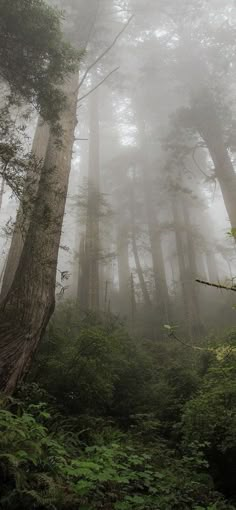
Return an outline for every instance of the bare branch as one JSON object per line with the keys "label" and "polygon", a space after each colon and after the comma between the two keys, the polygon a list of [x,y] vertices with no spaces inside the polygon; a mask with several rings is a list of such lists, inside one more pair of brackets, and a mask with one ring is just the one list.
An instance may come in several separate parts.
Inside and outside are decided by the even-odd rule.
{"label": "bare branch", "polygon": [[87,76],[90,71],[106,54],[113,48],[117,41],[124,32],[132,20],[134,16],[135,15],[132,15],[122,29],[117,35],[113,41],[92,64],[88,67],[83,76],[75,92],[79,90],[83,84]]}
{"label": "bare branch", "polygon": [[198,279],[194,280],[198,283],[212,287],[220,289],[228,290],[236,292],[236,286],[226,286],[219,284],[213,283]]}
{"label": "bare branch", "polygon": [[96,86],[87,93],[80,98],[78,99],[78,103],[87,97],[99,87],[114,73],[119,69],[119,66],[114,69],[107,75],[103,78],[103,80],[99,82]]}
{"label": "bare branch", "polygon": [[203,170],[197,161],[195,156],[196,152],[200,147],[198,145],[194,147],[192,153],[192,158],[195,164],[201,173],[208,179],[210,179],[214,177],[214,173],[211,177],[211,175],[207,175]]}

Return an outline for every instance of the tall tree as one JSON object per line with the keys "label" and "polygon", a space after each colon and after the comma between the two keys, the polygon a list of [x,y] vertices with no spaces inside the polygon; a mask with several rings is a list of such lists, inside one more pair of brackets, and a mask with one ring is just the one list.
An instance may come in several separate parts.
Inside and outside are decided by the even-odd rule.
{"label": "tall tree", "polygon": [[89,150],[88,188],[87,220],[86,225],[86,230],[85,247],[87,264],[88,296],[87,300],[89,309],[94,310],[99,310],[99,256],[100,250],[99,227],[100,203],[100,153],[99,130],[99,114],[98,91],[95,91],[90,98],[90,127]]}
{"label": "tall tree", "polygon": [[[0,329],[0,350],[1,354],[0,367],[0,388],[7,392],[12,392],[27,368],[54,308],[57,261],[71,162],[75,126],[77,122],[76,113],[77,109],[78,77],[76,72],[67,80],[63,90],[67,100],[67,107],[60,116],[60,122],[63,132],[62,144],[58,147],[58,140],[51,132],[49,140],[45,161],[40,178],[38,191],[32,216],[17,270],[11,288],[1,306],[0,311],[1,324]],[[94,0],[94,16],[90,17],[90,22],[86,27],[87,39],[95,20],[97,4]],[[79,38],[77,46],[81,49]],[[85,39],[83,32],[83,45]]]}

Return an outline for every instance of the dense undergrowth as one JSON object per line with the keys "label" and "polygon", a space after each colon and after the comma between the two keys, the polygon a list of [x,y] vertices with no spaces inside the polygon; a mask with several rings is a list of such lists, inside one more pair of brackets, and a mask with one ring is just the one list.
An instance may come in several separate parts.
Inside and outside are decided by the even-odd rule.
{"label": "dense undergrowth", "polygon": [[75,305],[67,305],[59,309],[51,323],[26,382],[12,399],[2,397],[0,413],[0,508],[14,510],[48,509],[89,510],[154,510],[191,509],[220,510],[236,508],[236,491],[234,481],[234,466],[236,462],[236,367],[235,348],[236,332],[231,331],[222,339],[204,339],[201,350],[190,349],[165,336],[159,342],[145,339],[132,339],[117,318],[80,314]]}

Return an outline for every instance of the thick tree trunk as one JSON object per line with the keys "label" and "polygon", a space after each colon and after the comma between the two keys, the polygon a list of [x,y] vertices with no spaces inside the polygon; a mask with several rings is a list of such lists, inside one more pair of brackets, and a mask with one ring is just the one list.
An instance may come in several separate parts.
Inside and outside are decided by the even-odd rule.
{"label": "thick tree trunk", "polygon": [[218,116],[214,102],[208,90],[204,89],[199,94],[194,97],[192,107],[193,120],[200,135],[205,142],[215,167],[216,179],[217,177],[221,189],[224,202],[232,229],[236,229],[236,175],[229,153],[225,144],[220,118]]}
{"label": "thick tree trunk", "polygon": [[[63,131],[63,141],[60,147],[51,133],[50,136],[45,161],[40,178],[38,191],[29,227],[26,236],[24,245],[12,285],[6,297],[0,307],[0,389],[8,393],[13,392],[18,382],[25,373],[54,309],[57,262],[71,164],[76,118],[78,89],[78,74],[66,79],[65,92],[67,99],[67,105],[61,116],[61,124]],[[81,10],[80,14],[84,11],[88,16],[83,24],[77,47],[81,49],[86,48],[89,37],[96,18],[98,4],[97,0],[91,0],[88,10],[86,0],[81,0],[79,6]]]}
{"label": "thick tree trunk", "polygon": [[56,144],[54,138],[50,136],[45,162],[40,179],[38,192],[20,260],[11,289],[0,307],[0,390],[11,393],[23,375],[29,364],[54,308],[57,261],[70,170],[76,117],[78,75],[74,75],[66,84],[67,98],[67,108],[61,116],[61,123],[63,130],[63,143],[61,147]]}
{"label": "thick tree trunk", "polygon": [[[26,183],[22,200],[18,210],[10,247],[7,258],[3,279],[1,291],[1,302],[5,298],[12,284],[20,258],[29,226],[33,209],[35,199],[37,194],[40,176],[40,170],[37,174],[29,175]],[[49,126],[40,119],[39,118],[36,130],[32,147],[32,153],[38,162],[40,162],[42,166],[45,160],[49,138]]]}

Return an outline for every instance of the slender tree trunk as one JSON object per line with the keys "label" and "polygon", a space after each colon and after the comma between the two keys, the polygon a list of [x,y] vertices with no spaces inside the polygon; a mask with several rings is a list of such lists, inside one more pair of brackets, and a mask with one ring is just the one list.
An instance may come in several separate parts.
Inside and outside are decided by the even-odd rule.
{"label": "slender tree trunk", "polygon": [[67,96],[67,108],[61,116],[61,123],[63,130],[63,143],[61,147],[56,144],[54,138],[50,136],[45,162],[41,175],[34,209],[21,256],[11,288],[0,307],[0,390],[10,393],[15,389],[17,383],[23,375],[29,364],[54,308],[57,261],[70,170],[76,117],[78,75],[74,75],[66,84]]}
{"label": "slender tree trunk", "polygon": [[163,254],[161,236],[153,205],[153,199],[147,176],[145,176],[144,168],[142,169],[143,175],[143,187],[145,202],[147,221],[151,252],[155,286],[156,300],[159,310],[161,320],[170,321],[169,304],[169,297],[165,271],[165,266]]}
{"label": "slender tree trunk", "polygon": [[209,92],[205,88],[199,94],[194,97],[192,108],[193,119],[201,137],[202,137],[206,144],[215,167],[216,179],[217,177],[221,189],[224,202],[232,229],[236,229],[236,174],[225,143],[220,119],[219,119],[214,102]]}
{"label": "slender tree trunk", "polygon": [[140,141],[141,152],[140,156],[141,160],[142,181],[146,214],[148,231],[149,236],[152,260],[154,280],[155,287],[156,303],[158,307],[158,313],[162,321],[170,322],[168,285],[167,286],[161,236],[154,206],[154,198],[152,192],[152,186],[151,182],[152,178],[152,171],[147,143],[147,138],[145,124],[137,102],[136,108]]}
{"label": "slender tree trunk", "polygon": [[192,329],[191,318],[190,302],[189,297],[187,276],[186,263],[186,258],[183,240],[183,235],[181,222],[180,218],[179,205],[176,199],[176,195],[172,199],[172,205],[173,223],[176,241],[177,258],[179,267],[179,276],[182,289],[182,294],[184,313],[186,319],[187,331],[190,338],[192,339],[193,335]]}
{"label": "slender tree trunk", "polygon": [[87,213],[86,236],[86,257],[88,261],[88,307],[92,310],[99,310],[99,253],[100,249],[99,244],[99,235],[100,183],[100,152],[99,129],[98,104],[98,93],[97,91],[91,96],[90,103],[90,127],[89,150],[89,161],[88,184],[88,204]]}
{"label": "slender tree trunk", "polygon": [[184,223],[185,223],[187,242],[187,251],[189,264],[187,274],[188,272],[188,281],[190,301],[190,307],[192,328],[196,334],[203,334],[204,328],[201,320],[201,316],[199,302],[199,290],[196,286],[195,281],[197,277],[196,247],[194,244],[194,238],[192,234],[192,225],[190,219],[190,212],[188,208],[187,204],[185,200],[183,200],[182,203]]}
{"label": "slender tree trunk", "polygon": [[[28,176],[25,187],[23,197],[18,210],[10,247],[7,258],[1,291],[1,301],[5,298],[13,282],[16,270],[18,266],[24,243],[28,230],[34,205],[34,202],[37,194],[40,176],[40,165],[37,173],[33,172],[33,174]],[[40,164],[43,165],[45,160],[49,138],[49,126],[40,119],[39,118],[36,130],[32,147],[32,153]]]}
{"label": "slender tree trunk", "polygon": [[136,268],[145,305],[148,310],[152,307],[152,304],[147,287],[144,277],[142,268],[140,260],[139,253],[137,245],[137,233],[135,217],[135,200],[134,191],[133,186],[134,188],[134,181],[130,186],[130,207],[131,229],[131,236],[132,248],[135,261]]}
{"label": "slender tree trunk", "polygon": [[5,182],[3,176],[1,180],[0,193],[0,212],[2,208],[3,197],[5,184]]}
{"label": "slender tree trunk", "polygon": [[200,253],[198,257],[197,263],[197,267],[198,277],[205,281],[208,279],[206,262],[205,257],[205,253]]}
{"label": "slender tree trunk", "polygon": [[129,291],[130,281],[129,251],[129,247],[128,226],[122,222],[118,225],[117,240],[117,253],[118,271],[119,287],[119,291],[121,311],[129,315],[130,309]]}
{"label": "slender tree trunk", "polygon": [[130,289],[131,307],[131,319],[132,327],[134,330],[136,320],[136,316],[137,308],[136,303],[135,288],[133,275],[131,272],[130,281]]}
{"label": "slender tree trunk", "polygon": [[210,282],[218,282],[219,280],[219,274],[216,261],[215,255],[213,251],[209,249],[209,250],[206,251],[206,257],[208,273],[208,277]]}
{"label": "slender tree trunk", "polygon": [[85,235],[82,235],[80,240],[79,253],[79,267],[78,288],[77,297],[79,302],[80,308],[81,306],[82,310],[88,310],[88,263],[86,251],[86,246]]}

